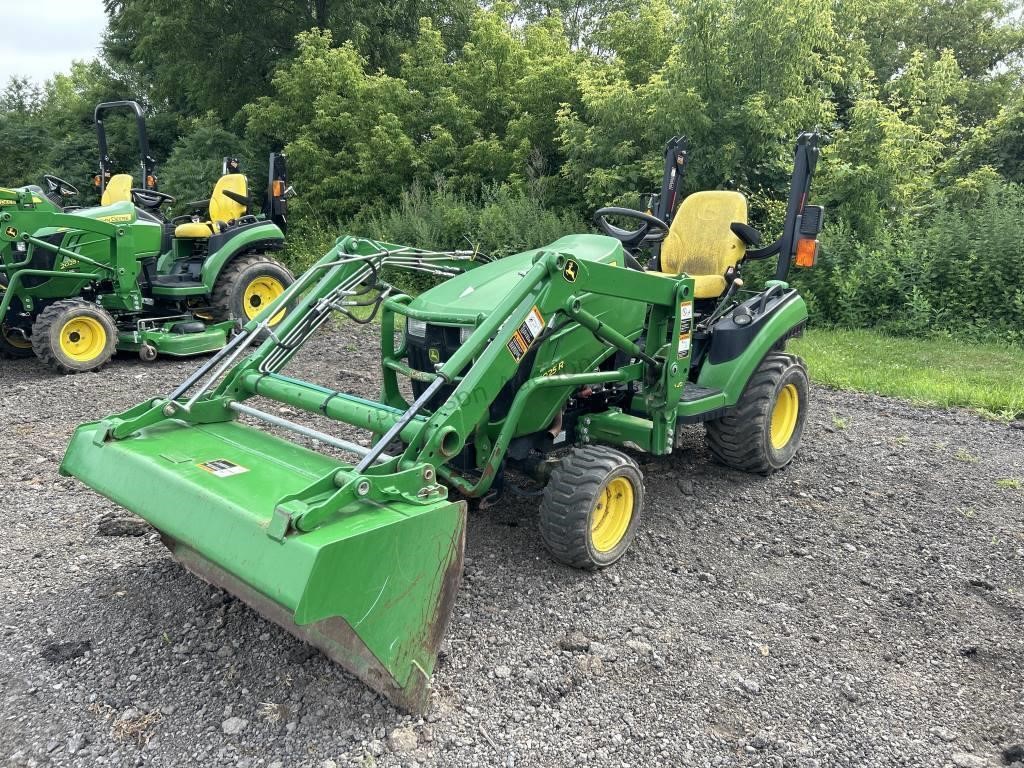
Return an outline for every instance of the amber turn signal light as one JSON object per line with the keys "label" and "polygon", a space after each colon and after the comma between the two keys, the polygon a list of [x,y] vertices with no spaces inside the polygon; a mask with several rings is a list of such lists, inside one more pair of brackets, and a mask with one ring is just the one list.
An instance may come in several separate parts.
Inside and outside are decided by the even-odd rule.
{"label": "amber turn signal light", "polygon": [[815,266],[817,258],[819,246],[819,242],[815,239],[811,238],[800,238],[797,243],[795,263],[796,267],[809,268]]}

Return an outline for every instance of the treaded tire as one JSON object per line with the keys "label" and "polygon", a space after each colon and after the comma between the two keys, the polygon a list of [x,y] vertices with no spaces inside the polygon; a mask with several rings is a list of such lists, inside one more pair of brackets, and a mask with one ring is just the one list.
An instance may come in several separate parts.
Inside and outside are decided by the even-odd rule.
{"label": "treaded tire", "polygon": [[[633,540],[640,520],[644,497],[643,477],[636,463],[622,452],[603,446],[587,446],[574,449],[562,459],[553,471],[544,492],[539,513],[540,533],[547,548],[555,561],[577,568],[592,570],[611,565],[623,556]],[[592,531],[593,516],[607,486],[617,478],[624,478],[632,487],[632,505],[628,525],[614,546],[604,551],[597,548]]]}
{"label": "treaded tire", "polygon": [[[12,326],[0,319],[0,359],[16,359],[32,357],[34,353],[31,344],[31,339],[22,339],[16,336],[9,330]],[[14,297],[9,307],[7,317],[13,317],[22,310],[22,305],[19,299]],[[8,283],[6,276],[0,274],[0,289],[6,290]]]}
{"label": "treaded tire", "polygon": [[[781,469],[791,462],[799,447],[807,412],[809,386],[806,365],[800,357],[778,352],[769,352],[752,375],[740,400],[725,416],[706,423],[706,444],[713,455],[719,462],[734,469],[752,473],[768,474]],[[773,443],[772,430],[773,415],[781,392],[790,386],[794,388],[798,406],[792,431],[785,443],[778,447]]]}
{"label": "treaded tire", "polygon": [[231,319],[237,320],[244,324],[251,320],[247,313],[244,299],[246,290],[258,277],[268,277],[277,280],[285,289],[294,282],[294,277],[289,270],[279,262],[263,254],[248,254],[237,257],[228,263],[221,272],[216,281],[211,296],[211,310],[215,321],[220,322]]}
{"label": "treaded tire", "polygon": [[6,324],[0,324],[0,359],[16,359],[32,357],[34,354],[30,339],[25,347],[14,343],[8,336],[8,332]]}
{"label": "treaded tire", "polygon": [[[116,348],[117,330],[114,320],[105,309],[80,299],[69,299],[56,302],[46,307],[36,318],[33,324],[31,338],[33,350],[37,357],[58,373],[70,374],[99,370],[110,360]],[[86,321],[103,336],[97,336],[94,347],[96,351],[86,359],[77,359],[62,348],[61,336],[66,326],[77,318]]]}

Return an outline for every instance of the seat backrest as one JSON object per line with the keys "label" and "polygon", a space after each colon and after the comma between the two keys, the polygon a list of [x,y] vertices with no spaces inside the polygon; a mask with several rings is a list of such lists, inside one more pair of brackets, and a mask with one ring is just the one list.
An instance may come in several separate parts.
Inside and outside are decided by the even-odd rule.
{"label": "seat backrest", "polygon": [[221,177],[216,184],[210,199],[209,212],[211,221],[218,222],[226,222],[243,216],[247,210],[247,206],[232,199],[226,195],[224,191],[229,191],[243,197],[247,197],[247,180],[243,174],[228,174]]}
{"label": "seat backrest", "polygon": [[106,206],[114,203],[131,201],[131,190],[134,185],[133,177],[129,174],[116,174],[111,177],[105,186],[101,199],[101,205]]}
{"label": "seat backrest", "polygon": [[660,263],[661,271],[669,274],[712,275],[723,276],[729,267],[735,267],[745,254],[745,245],[729,228],[733,222],[747,223],[747,201],[741,193],[733,191],[704,191],[691,194],[683,200],[672,221],[669,232],[661,248]]}

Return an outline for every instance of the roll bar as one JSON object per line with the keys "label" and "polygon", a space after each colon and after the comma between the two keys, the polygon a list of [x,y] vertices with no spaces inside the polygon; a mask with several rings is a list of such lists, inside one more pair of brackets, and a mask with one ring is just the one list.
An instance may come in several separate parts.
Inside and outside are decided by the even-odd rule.
{"label": "roll bar", "polygon": [[[677,136],[672,138],[666,143],[665,150],[663,180],[654,215],[663,222],[670,224],[679,200],[680,184],[685,171],[688,158],[689,143],[687,136]],[[662,241],[658,241],[651,246],[652,265],[659,268]]]}
{"label": "roll bar", "polygon": [[[796,252],[796,246],[804,209],[809,195],[811,182],[820,152],[818,144],[820,137],[818,131],[801,132],[797,140],[794,156],[794,166],[783,234],[779,241],[779,257],[775,280],[786,281],[793,258]],[[820,230],[820,219],[817,226]]]}
{"label": "roll bar", "polygon": [[94,113],[94,122],[96,126],[100,157],[99,189],[102,195],[111,171],[111,160],[109,156],[106,132],[103,120],[104,116],[111,111],[126,109],[132,112],[135,116],[140,154],[140,167],[142,174],[142,187],[146,189],[157,190],[157,181],[155,173],[156,160],[150,155],[144,115],[141,106],[132,99],[101,103],[96,106]]}
{"label": "roll bar", "polygon": [[271,152],[269,158],[269,166],[267,194],[263,208],[264,214],[280,228],[283,232],[287,230],[288,198],[295,194],[293,189],[289,186],[285,153]]}

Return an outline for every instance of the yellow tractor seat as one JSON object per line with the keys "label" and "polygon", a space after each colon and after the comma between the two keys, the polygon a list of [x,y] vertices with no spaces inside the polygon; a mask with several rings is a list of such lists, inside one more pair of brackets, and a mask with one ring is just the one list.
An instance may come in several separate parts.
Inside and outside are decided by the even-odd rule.
{"label": "yellow tractor seat", "polygon": [[[195,239],[211,237],[215,233],[213,228],[217,225],[213,222],[187,222],[176,226],[174,233],[174,237]],[[220,226],[216,230],[220,232]]]}
{"label": "yellow tractor seat", "polygon": [[247,214],[248,205],[235,198],[247,199],[247,180],[243,174],[228,174],[221,177],[216,184],[210,199],[208,209],[210,220],[203,222],[197,221],[187,222],[177,225],[174,232],[174,237],[194,239],[207,238],[226,229],[229,223]]}
{"label": "yellow tractor seat", "polygon": [[133,177],[129,174],[117,174],[112,176],[105,186],[101,198],[101,206],[106,206],[120,202],[130,202],[132,198],[130,190],[134,187],[134,182]]}
{"label": "yellow tractor seat", "polygon": [[660,259],[660,272],[674,276],[685,273],[695,279],[695,298],[718,298],[725,292],[727,285],[725,274],[729,268],[736,267],[745,255],[746,245],[731,229],[733,222],[747,224],[747,201],[742,194],[732,191],[703,191],[691,194],[683,200],[672,221],[669,232],[662,244]]}

